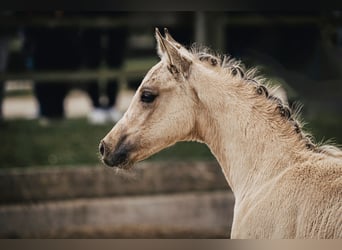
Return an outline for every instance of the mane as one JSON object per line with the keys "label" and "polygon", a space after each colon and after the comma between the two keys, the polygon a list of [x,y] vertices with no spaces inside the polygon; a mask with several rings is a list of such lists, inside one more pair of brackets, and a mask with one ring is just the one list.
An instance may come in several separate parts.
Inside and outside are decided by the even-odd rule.
{"label": "mane", "polygon": [[222,55],[213,51],[206,47],[200,46],[193,44],[190,49],[190,52],[199,60],[208,62],[211,66],[220,67],[227,75],[227,77],[239,78],[247,84],[253,84],[256,88],[257,93],[265,96],[268,101],[277,106],[280,115],[284,117],[284,122],[291,122],[295,131],[302,139],[307,149],[315,152],[322,153],[330,156],[342,158],[342,150],[336,145],[332,145],[331,141],[321,142],[317,143],[311,133],[304,131],[304,123],[300,115],[300,111],[302,106],[297,104],[291,107],[288,104],[286,92],[282,90],[281,85],[277,85],[271,84],[269,80],[261,75],[257,67],[247,68],[241,61],[236,59],[229,55]]}

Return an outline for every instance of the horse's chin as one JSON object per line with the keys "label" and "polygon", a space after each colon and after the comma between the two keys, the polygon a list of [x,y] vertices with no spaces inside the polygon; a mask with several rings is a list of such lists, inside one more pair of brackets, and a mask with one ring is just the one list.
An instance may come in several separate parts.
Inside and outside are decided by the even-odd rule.
{"label": "horse's chin", "polygon": [[131,170],[133,168],[134,164],[134,162],[129,161],[121,163],[117,165],[111,165],[107,163],[104,161],[102,161],[105,166],[108,167],[115,169],[124,170]]}
{"label": "horse's chin", "polygon": [[133,168],[134,164],[133,162],[126,162],[128,163],[124,163],[117,166],[116,167],[123,170],[131,170]]}

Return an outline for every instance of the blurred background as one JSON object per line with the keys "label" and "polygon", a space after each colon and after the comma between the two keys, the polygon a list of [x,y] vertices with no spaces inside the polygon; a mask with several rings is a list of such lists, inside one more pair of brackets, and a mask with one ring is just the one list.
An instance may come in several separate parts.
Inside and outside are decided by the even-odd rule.
{"label": "blurred background", "polygon": [[195,43],[204,45],[222,54],[229,54],[243,61],[247,67],[257,66],[266,77],[276,84],[281,84],[286,91],[291,105],[303,104],[302,117],[307,124],[306,129],[313,134],[317,142],[329,139],[338,144],[342,142],[342,11],[316,12],[67,12],[60,11],[41,12],[4,12],[0,13],[0,140],[0,238],[152,238],[229,238],[234,199],[217,163],[206,146],[198,143],[179,143],[138,164],[136,168],[126,174],[101,165],[97,151],[99,142],[125,112],[135,91],[146,73],[159,59],[155,51],[154,27],[167,27],[175,39],[188,47]]}

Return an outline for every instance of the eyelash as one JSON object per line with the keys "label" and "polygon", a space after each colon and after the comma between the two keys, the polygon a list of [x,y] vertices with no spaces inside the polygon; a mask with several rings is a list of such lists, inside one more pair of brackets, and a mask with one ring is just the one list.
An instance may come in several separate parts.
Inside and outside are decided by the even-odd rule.
{"label": "eyelash", "polygon": [[143,91],[140,97],[140,100],[145,103],[152,103],[154,101],[157,96],[157,95],[154,94],[148,91]]}

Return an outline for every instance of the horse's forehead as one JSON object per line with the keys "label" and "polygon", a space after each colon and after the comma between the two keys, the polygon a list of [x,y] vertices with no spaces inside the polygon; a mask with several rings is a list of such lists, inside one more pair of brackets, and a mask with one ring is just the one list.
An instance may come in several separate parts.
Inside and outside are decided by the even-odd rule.
{"label": "horse's forehead", "polygon": [[159,82],[158,79],[163,81],[163,80],[159,78],[161,78],[163,77],[162,73],[163,69],[163,64],[161,63],[157,63],[159,64],[154,65],[147,73],[143,80],[142,85],[146,86],[147,85],[154,85],[154,83]]}
{"label": "horse's forehead", "polygon": [[150,79],[152,77],[157,76],[162,72],[163,68],[163,65],[160,61],[159,63],[155,65],[150,69],[145,78],[146,79]]}

